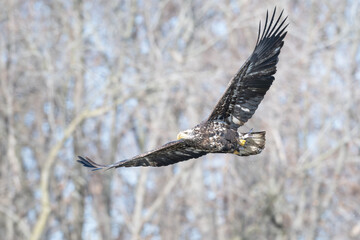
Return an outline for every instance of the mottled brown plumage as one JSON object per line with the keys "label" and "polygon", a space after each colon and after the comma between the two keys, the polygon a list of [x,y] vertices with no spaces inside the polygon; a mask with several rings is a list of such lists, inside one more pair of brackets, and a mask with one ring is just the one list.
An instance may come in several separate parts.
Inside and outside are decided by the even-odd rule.
{"label": "mottled brown plumage", "polygon": [[124,167],[149,166],[158,167],[172,164],[190,159],[199,157],[209,153],[230,153],[242,156],[247,156],[260,153],[264,149],[265,143],[265,132],[260,132],[238,133],[237,129],[250,119],[255,112],[258,106],[274,80],[273,76],[276,72],[276,66],[286,33],[285,30],[287,25],[284,26],[287,18],[281,21],[282,11],[276,21],[275,19],[276,7],[270,21],[269,21],[267,12],[264,29],[261,33],[261,24],[260,22],[258,37],[255,48],[252,54],[229,83],[228,87],[207,120],[203,122],[191,129],[179,133],[177,141],[170,142],[157,149],[134,157],[130,159],[123,160],[110,165],[103,165],[93,162],[90,158],[79,156],[78,162],[94,170]]}

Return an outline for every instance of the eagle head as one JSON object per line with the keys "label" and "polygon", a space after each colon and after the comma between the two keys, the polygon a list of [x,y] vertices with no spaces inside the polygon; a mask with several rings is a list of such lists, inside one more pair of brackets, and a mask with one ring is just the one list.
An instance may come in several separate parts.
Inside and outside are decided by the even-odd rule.
{"label": "eagle head", "polygon": [[194,137],[194,134],[193,129],[189,129],[184,131],[183,131],[179,133],[178,132],[177,139],[177,140],[184,139],[190,139]]}

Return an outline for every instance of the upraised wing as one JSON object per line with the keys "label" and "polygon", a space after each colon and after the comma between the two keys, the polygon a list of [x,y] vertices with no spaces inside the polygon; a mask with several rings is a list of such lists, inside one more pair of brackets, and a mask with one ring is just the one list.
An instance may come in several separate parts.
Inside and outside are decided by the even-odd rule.
{"label": "upraised wing", "polygon": [[156,167],[165,166],[194,158],[197,158],[208,153],[202,150],[197,149],[187,140],[182,139],[177,141],[170,142],[157,149],[134,157],[130,159],[120,161],[110,165],[104,165],[98,164],[91,160],[91,158],[78,156],[80,158],[77,161],[84,165],[86,167],[93,168],[93,171],[103,169],[108,169],[122,167],[128,167],[149,166]]}
{"label": "upraised wing", "polygon": [[240,69],[230,82],[227,89],[217,104],[207,121],[211,121],[218,120],[225,121],[234,128],[238,128],[251,118],[269,88],[274,80],[273,76],[276,72],[276,66],[281,49],[283,45],[283,40],[287,33],[285,30],[287,25],[283,26],[287,18],[280,22],[283,10],[275,23],[274,20],[276,9],[275,8],[268,26],[268,12],[266,16],[265,26],[261,34],[261,22],[260,22],[257,42],[254,50],[252,54]]}

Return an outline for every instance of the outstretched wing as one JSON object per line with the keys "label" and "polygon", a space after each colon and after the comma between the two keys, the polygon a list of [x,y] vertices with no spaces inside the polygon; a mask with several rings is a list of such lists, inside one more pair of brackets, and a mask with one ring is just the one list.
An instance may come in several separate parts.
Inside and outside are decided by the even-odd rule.
{"label": "outstretched wing", "polygon": [[110,165],[104,165],[98,164],[93,161],[87,157],[83,157],[79,156],[79,160],[76,160],[85,166],[85,167],[94,168],[93,170],[117,168],[120,167],[128,167],[149,166],[156,167],[165,166],[194,158],[197,158],[208,153],[206,151],[200,150],[193,146],[193,144],[187,140],[181,139],[181,140],[170,142],[157,149],[134,157],[130,159],[120,161]]}
{"label": "outstretched wing", "polygon": [[257,42],[253,53],[240,69],[230,82],[227,89],[209,117],[208,121],[220,120],[225,121],[234,128],[237,128],[245,123],[249,119],[251,118],[269,88],[274,80],[273,76],[276,72],[276,66],[281,49],[283,45],[283,40],[287,32],[284,32],[287,26],[288,25],[283,26],[287,18],[280,22],[283,10],[275,23],[274,19],[277,8],[275,8],[268,26],[268,12],[266,16],[265,26],[261,34],[261,22],[260,22]]}

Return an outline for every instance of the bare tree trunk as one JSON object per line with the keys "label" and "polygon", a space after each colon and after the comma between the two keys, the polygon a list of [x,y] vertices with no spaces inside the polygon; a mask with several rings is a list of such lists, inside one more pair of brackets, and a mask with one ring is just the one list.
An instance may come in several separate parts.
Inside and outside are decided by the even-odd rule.
{"label": "bare tree trunk", "polygon": [[[73,42],[76,43],[74,46],[75,51],[71,52],[74,54],[72,58],[73,60],[73,65],[76,66],[73,73],[75,82],[74,91],[74,116],[80,113],[82,108],[84,105],[84,87],[86,63],[85,62],[85,41],[84,30],[85,32],[84,5],[83,0],[76,0],[75,3],[76,19],[77,23],[73,31],[74,32],[73,36],[74,36]],[[76,191],[76,198],[74,198],[73,207],[73,217],[74,221],[73,223],[75,231],[72,232],[72,239],[82,239],[83,226],[84,222],[84,216],[86,189],[85,181],[83,181],[81,177],[82,170],[78,164],[76,167],[77,174],[74,177],[74,183]],[[73,152],[76,154],[82,152],[81,140],[83,136],[82,128],[79,128],[74,131]]]}

